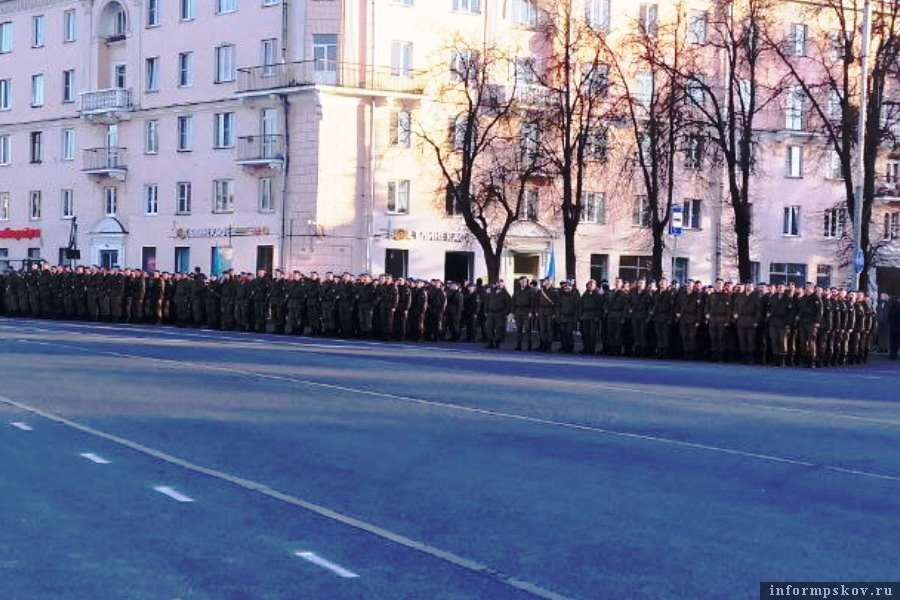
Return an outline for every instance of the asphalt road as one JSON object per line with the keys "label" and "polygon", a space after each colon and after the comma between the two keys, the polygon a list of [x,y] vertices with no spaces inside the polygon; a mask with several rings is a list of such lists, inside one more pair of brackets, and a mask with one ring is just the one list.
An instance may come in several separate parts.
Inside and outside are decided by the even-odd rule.
{"label": "asphalt road", "polygon": [[191,600],[271,599],[758,598],[759,581],[900,581],[897,542],[900,537],[900,367],[880,359],[867,367],[817,371],[488,351],[468,345],[404,345],[127,326],[0,319],[0,597],[4,600],[84,599]]}

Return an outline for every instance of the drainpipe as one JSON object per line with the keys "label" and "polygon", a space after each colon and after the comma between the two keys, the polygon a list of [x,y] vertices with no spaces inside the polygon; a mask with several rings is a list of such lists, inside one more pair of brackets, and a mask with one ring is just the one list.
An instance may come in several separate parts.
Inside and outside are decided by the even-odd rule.
{"label": "drainpipe", "polygon": [[[368,147],[367,151],[369,184],[369,195],[367,211],[366,260],[368,273],[372,274],[372,246],[374,231],[375,194],[375,163],[374,140],[374,96],[370,96],[369,100]],[[375,67],[374,63],[375,53],[375,0],[370,0],[369,21],[368,25],[370,30],[369,47],[369,55],[367,59],[369,70],[370,86],[375,80]]]}
{"label": "drainpipe", "polygon": [[287,94],[279,94],[282,106],[284,137],[283,166],[282,175],[281,206],[281,233],[280,237],[279,262],[281,268],[283,271],[288,263],[285,257],[285,249],[286,237],[292,234],[292,229],[288,232],[286,226],[287,222],[287,218],[290,164],[290,137],[289,122],[290,106],[289,99]]}

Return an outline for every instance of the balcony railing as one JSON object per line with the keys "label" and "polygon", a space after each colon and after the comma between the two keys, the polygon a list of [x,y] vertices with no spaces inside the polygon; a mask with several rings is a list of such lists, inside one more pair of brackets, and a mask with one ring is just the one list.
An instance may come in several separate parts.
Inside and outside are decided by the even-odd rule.
{"label": "balcony railing", "polygon": [[268,164],[276,162],[283,162],[284,158],[284,136],[271,134],[265,135],[248,136],[238,138],[237,155],[237,161],[241,164]]}
{"label": "balcony railing", "polygon": [[424,79],[421,73],[407,69],[395,69],[340,62],[323,60],[313,60],[242,68],[238,70],[238,93],[246,95],[256,92],[264,93],[279,90],[321,85],[351,88],[378,92],[420,94],[424,86]]}
{"label": "balcony railing", "polygon": [[132,92],[130,88],[112,88],[107,89],[84,92],[80,94],[81,100],[81,105],[80,110],[82,114],[93,114],[120,111],[129,111],[133,109],[132,100]]}
{"label": "balcony railing", "polygon": [[127,170],[125,163],[125,157],[126,149],[118,147],[103,147],[99,148],[84,149],[83,158],[83,166],[82,171],[89,174],[103,175],[124,174]]}
{"label": "balcony railing", "polygon": [[544,107],[549,105],[554,101],[552,89],[543,86],[532,84],[509,85],[503,84],[485,84],[484,89],[485,98],[484,105],[489,106],[502,106],[507,104],[512,97],[519,105],[534,107]]}

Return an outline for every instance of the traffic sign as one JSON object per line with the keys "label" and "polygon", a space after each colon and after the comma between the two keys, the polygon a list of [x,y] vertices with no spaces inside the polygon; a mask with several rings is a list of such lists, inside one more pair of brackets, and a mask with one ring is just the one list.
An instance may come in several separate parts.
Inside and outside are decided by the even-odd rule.
{"label": "traffic sign", "polygon": [[683,227],[683,205],[673,205],[672,210],[670,228],[670,234],[676,237],[681,236]]}

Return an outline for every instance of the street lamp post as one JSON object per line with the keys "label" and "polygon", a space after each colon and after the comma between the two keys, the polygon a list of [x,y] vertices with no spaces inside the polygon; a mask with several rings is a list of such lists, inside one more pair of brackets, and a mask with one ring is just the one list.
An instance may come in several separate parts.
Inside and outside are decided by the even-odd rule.
{"label": "street lamp post", "polygon": [[854,192],[855,198],[853,223],[854,227],[854,250],[853,257],[854,267],[853,288],[859,292],[861,274],[865,264],[864,250],[862,246],[862,228],[865,176],[865,143],[868,106],[868,58],[871,33],[871,7],[870,0],[865,0],[863,11],[863,28],[861,44],[860,104],[859,112],[857,182]]}

